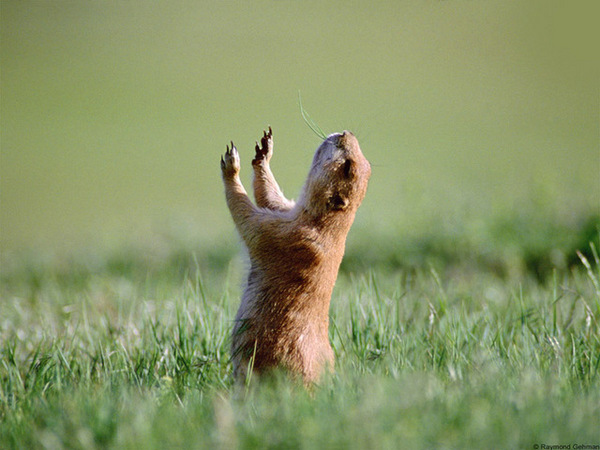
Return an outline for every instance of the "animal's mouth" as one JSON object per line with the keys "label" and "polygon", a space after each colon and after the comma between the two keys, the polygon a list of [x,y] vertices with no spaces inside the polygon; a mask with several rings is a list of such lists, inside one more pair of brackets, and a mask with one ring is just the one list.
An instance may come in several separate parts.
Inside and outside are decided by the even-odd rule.
{"label": "animal's mouth", "polygon": [[354,134],[349,131],[345,130],[340,133],[334,133],[328,136],[325,141],[334,144],[336,147],[344,149],[350,148],[358,143],[356,138]]}
{"label": "animal's mouth", "polygon": [[327,165],[335,161],[341,161],[342,163],[349,158],[353,160],[359,160],[362,154],[357,139],[353,133],[349,131],[343,131],[343,132],[330,134],[317,150],[313,162],[313,166]]}
{"label": "animal's mouth", "polygon": [[355,136],[352,132],[346,130],[341,133],[336,134],[337,140],[336,144],[338,148],[345,149],[343,150],[349,151],[352,149],[358,148],[358,142]]}

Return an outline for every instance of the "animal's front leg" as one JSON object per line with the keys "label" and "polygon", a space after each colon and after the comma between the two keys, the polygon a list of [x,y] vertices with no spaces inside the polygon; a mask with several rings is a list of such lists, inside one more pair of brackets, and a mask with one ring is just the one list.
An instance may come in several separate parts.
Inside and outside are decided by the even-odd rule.
{"label": "animal's front leg", "polygon": [[294,202],[287,200],[276,181],[269,164],[271,158],[273,154],[273,136],[270,126],[268,132],[264,131],[260,145],[257,143],[255,148],[256,154],[252,162],[254,173],[254,179],[253,184],[255,200],[258,206],[269,209],[282,211],[286,211],[290,209],[294,206]]}
{"label": "animal's front leg", "polygon": [[252,233],[255,232],[257,223],[259,219],[257,210],[249,198],[245,189],[242,184],[239,176],[240,168],[240,161],[238,152],[232,141],[230,149],[227,145],[225,154],[221,158],[221,167],[227,204],[234,222],[242,238],[246,241],[251,238]]}

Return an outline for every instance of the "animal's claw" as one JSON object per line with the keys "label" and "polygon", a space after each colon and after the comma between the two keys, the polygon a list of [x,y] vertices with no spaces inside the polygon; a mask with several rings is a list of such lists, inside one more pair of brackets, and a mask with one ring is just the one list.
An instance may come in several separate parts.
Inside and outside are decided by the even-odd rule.
{"label": "animal's claw", "polygon": [[272,156],[273,150],[272,130],[269,125],[268,132],[263,129],[263,135],[260,140],[260,144],[256,141],[255,152],[255,157],[251,163],[256,166],[260,165],[262,161],[268,162]]}
{"label": "animal's claw", "polygon": [[231,147],[228,145],[226,145],[226,150],[225,154],[221,156],[221,166],[222,172],[224,177],[233,177],[239,173],[240,167],[239,155],[236,148],[231,140]]}

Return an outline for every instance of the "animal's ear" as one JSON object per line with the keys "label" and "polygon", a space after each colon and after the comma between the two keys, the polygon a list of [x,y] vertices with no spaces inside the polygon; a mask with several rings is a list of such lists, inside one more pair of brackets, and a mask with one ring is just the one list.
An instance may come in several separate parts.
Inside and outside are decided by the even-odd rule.
{"label": "animal's ear", "polygon": [[349,205],[349,201],[347,197],[339,193],[336,193],[329,198],[328,205],[331,210],[341,211],[346,209]]}

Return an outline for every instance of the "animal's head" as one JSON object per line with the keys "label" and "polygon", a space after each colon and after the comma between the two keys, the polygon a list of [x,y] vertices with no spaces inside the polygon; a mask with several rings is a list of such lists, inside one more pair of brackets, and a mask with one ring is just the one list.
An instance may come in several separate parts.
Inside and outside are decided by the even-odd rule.
{"label": "animal's head", "polygon": [[314,216],[322,216],[332,214],[348,214],[352,217],[361,203],[365,195],[371,171],[370,164],[363,155],[356,137],[349,130],[342,133],[336,133],[327,137],[315,152],[308,178],[303,194],[304,205]]}

